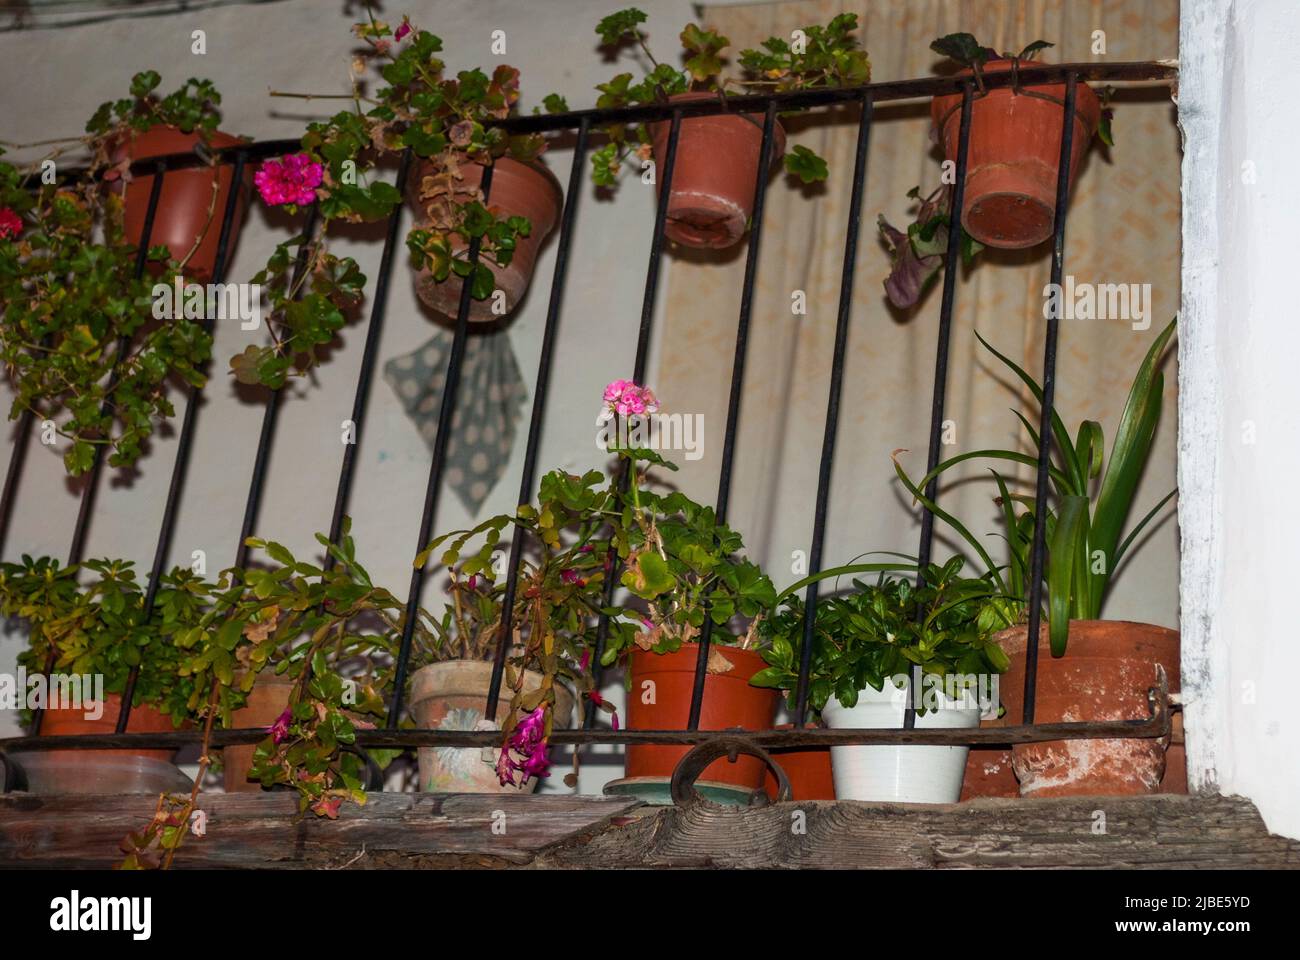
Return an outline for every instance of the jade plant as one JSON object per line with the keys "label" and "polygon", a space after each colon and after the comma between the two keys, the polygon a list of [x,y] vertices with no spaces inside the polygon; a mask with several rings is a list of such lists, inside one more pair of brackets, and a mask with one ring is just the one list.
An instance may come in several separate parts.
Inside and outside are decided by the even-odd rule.
{"label": "jade plant", "polygon": [[[174,378],[201,388],[212,339],[200,323],[179,316],[162,325],[154,323],[152,291],[155,283],[172,284],[198,245],[177,260],[161,245],[146,250],[147,273],[137,268],[137,251],[124,235],[122,195],[103,189],[101,182],[126,179],[129,157],[118,156],[124,137],[155,124],[171,124],[186,132],[213,130],[218,122],[220,97],[209,81],[190,79],[179,89],[160,98],[155,92],[161,78],[147,70],[133,77],[129,96],[102,105],[87,124],[85,133],[21,168],[0,159],[0,354],[14,390],[10,419],[28,412],[67,441],[64,466],[73,477],[86,472],[96,462],[96,448],[104,448],[111,466],[129,468],[137,462],[158,423],[174,415],[167,384]],[[60,182],[54,160],[73,146],[85,148],[92,158],[89,170],[75,181]]]}
{"label": "jade plant", "polygon": [[[953,183],[946,177],[938,187],[923,196],[919,185],[906,194],[915,209],[905,229],[896,228],[880,214],[877,223],[892,269],[884,283],[887,299],[898,309],[910,309],[920,300],[944,267],[952,228]],[[1027,45],[1017,54],[1002,53],[983,45],[970,33],[956,33],[936,39],[931,44],[931,50],[972,71],[977,87],[976,97],[987,96],[983,73],[984,65],[993,60],[1007,60],[1017,65],[1032,60],[1040,52],[1054,45],[1040,39]],[[969,269],[985,247],[959,226],[960,250],[963,266]],[[1109,87],[1103,93],[1097,137],[1108,146],[1114,145],[1111,127],[1112,112],[1108,105],[1111,93]],[[1044,96],[1032,90],[1025,90],[1023,96]]]}
{"label": "jade plant", "polygon": [[[604,17],[595,28],[603,46],[615,50],[633,46],[648,60],[649,68],[638,82],[633,73],[623,72],[599,86],[598,109],[667,102],[670,97],[695,91],[713,91],[724,98],[730,87],[747,92],[786,91],[867,84],[870,78],[870,62],[852,34],[857,26],[857,14],[839,14],[825,26],[813,25],[802,28],[797,39],[769,38],[757,49],[741,50],[737,60],[746,73],[743,79],[721,78],[728,38],[691,22],[681,32],[683,67],[656,60],[650,49],[647,33],[640,27],[648,18],[640,9],[628,8]],[[593,181],[599,186],[615,186],[622,164],[634,153],[643,162],[650,160],[652,139],[648,125],[610,124],[605,130],[609,142],[591,155]],[[807,184],[825,179],[828,173],[825,161],[807,147],[795,146],[784,158],[785,170]],[[548,110],[566,110],[562,99],[550,96],[546,102]]]}
{"label": "jade plant", "polygon": [[[1150,457],[1162,404],[1164,363],[1176,320],[1156,337],[1137,370],[1120,417],[1116,435],[1107,457],[1102,426],[1095,420],[1082,420],[1073,440],[1059,414],[1053,409],[1050,438],[1040,438],[1034,422],[1017,411],[1016,416],[1028,435],[1030,453],[1001,449],[974,450],[945,460],[914,483],[895,457],[895,470],[902,483],[925,508],[951,527],[975,552],[1002,594],[1027,598],[1035,518],[1041,514],[1045,523],[1044,593],[1052,654],[1061,657],[1066,651],[1070,619],[1098,619],[1114,577],[1140,537],[1177,491],[1167,493],[1136,523],[1127,527],[1139,481]],[[1045,439],[1051,445],[1049,500],[1040,504],[1033,495],[1013,493],[1007,479],[990,466],[1009,550],[1009,565],[996,564],[981,541],[963,523],[924,494],[928,483],[964,461],[981,460],[1036,467]],[[1018,365],[980,338],[982,344],[1027,387],[1040,405],[1043,397],[1042,387]]]}
{"label": "jade plant", "polygon": [[139,670],[131,706],[149,706],[170,717],[177,726],[192,716],[193,685],[174,638],[199,620],[206,609],[210,587],[188,569],[179,568],[163,576],[150,616],[145,617],[144,593],[130,561],[102,559],[64,567],[52,558],[23,556],[21,562],[0,564],[0,615],[25,621],[29,630],[27,647],[18,655],[18,663],[32,675],[49,670],[57,673],[102,677],[104,694],[123,694],[132,670]]}
{"label": "jade plant", "polygon": [[[514,114],[519,96],[519,71],[501,64],[489,74],[475,67],[449,76],[438,35],[414,27],[405,17],[395,26],[371,16],[352,31],[367,48],[352,61],[351,105],[323,121],[310,124],[301,141],[302,152],[264,163],[254,179],[265,204],[291,210],[318,201],[318,226],[313,236],[298,235],[278,245],[265,268],[252,279],[270,291],[271,344],[249,347],[230,361],[236,379],[275,388],[310,369],[346,320],[344,311],[361,296],[366,280],[354,260],[330,253],[327,234],[333,222],[373,222],[387,218],[403,200],[396,187],[377,176],[380,164],[392,162],[406,149],[429,165],[417,188],[422,212],[405,240],[414,266],[428,269],[435,282],[444,283],[454,276],[469,281],[472,296],[482,301],[492,294],[495,281],[488,264],[509,265],[519,240],[532,230],[526,218],[500,216],[484,203],[481,191],[464,183],[469,164],[489,165],[499,157],[534,160],[546,145],[540,135],[510,136],[490,123]],[[361,92],[363,76],[373,70],[378,86],[369,96]],[[480,263],[471,265],[467,247],[478,239]],[[313,100],[322,95],[279,93]]]}
{"label": "jade plant", "polygon": [[[1002,585],[991,576],[961,577],[963,559],[955,556],[943,565],[927,565],[920,587],[910,576],[882,573],[874,585],[854,578],[851,591],[821,599],[815,610],[808,692],[811,707],[820,712],[832,696],[848,709],[856,705],[860,692],[869,687],[877,691],[918,669],[922,675],[969,682],[1006,671],[1010,661],[994,639],[997,632],[1015,624],[1018,614],[1018,600],[1002,594]],[[805,612],[802,600],[787,590],[783,605],[762,623],[761,632],[768,643],[761,653],[768,666],[750,679],[751,685],[794,691],[797,686],[803,645]],[[918,711],[924,713],[924,701],[918,701]]]}

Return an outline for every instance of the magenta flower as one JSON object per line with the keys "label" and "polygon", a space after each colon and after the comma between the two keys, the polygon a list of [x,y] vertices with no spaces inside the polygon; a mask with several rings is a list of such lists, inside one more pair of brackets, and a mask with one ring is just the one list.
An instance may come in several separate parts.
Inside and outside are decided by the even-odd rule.
{"label": "magenta flower", "polygon": [[303,153],[265,161],[254,177],[254,182],[263,200],[267,205],[274,206],[290,204],[303,205],[311,203],[316,197],[315,190],[323,180],[323,166]]}
{"label": "magenta flower", "polygon": [[402,23],[396,29],[394,33],[394,39],[399,42],[412,32],[412,28],[408,19],[404,16]]}
{"label": "magenta flower", "polygon": [[586,581],[574,570],[570,568],[566,568],[561,571],[561,578],[565,583],[582,587],[586,585]]}
{"label": "magenta flower", "polygon": [[9,207],[2,207],[0,211],[0,239],[8,239],[18,235],[23,229],[23,220]]}
{"label": "magenta flower", "polygon": [[522,774],[519,785],[525,785],[531,777],[547,778],[550,764],[545,735],[546,706],[542,706],[523,717],[512,732],[501,752],[496,767],[499,781],[503,787],[515,785],[515,772]]}
{"label": "magenta flower", "polygon": [[[608,703],[602,695],[598,691],[592,690],[585,695],[598,707],[605,707]],[[611,715],[611,724],[613,732],[620,730],[617,709],[610,706],[608,711]]]}
{"label": "magenta flower", "polygon": [[614,380],[606,387],[603,394],[603,399],[610,409],[621,416],[639,416],[659,410],[657,398],[649,388],[640,386],[629,380]]}
{"label": "magenta flower", "polygon": [[292,708],[286,708],[283,712],[271,726],[267,728],[275,744],[278,744],[289,737],[289,727],[292,717]]}

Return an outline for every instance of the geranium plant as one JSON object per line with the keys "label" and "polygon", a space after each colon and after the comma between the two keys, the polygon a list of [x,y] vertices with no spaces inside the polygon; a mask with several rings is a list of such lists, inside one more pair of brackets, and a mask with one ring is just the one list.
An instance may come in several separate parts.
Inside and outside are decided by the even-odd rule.
{"label": "geranium plant", "polygon": [[[351,106],[320,122],[310,124],[302,140],[302,152],[265,163],[255,179],[264,203],[292,209],[318,200],[319,223],[314,236],[297,236],[278,245],[265,269],[253,279],[270,291],[272,344],[249,347],[230,362],[237,380],[279,388],[290,374],[307,372],[345,322],[344,310],[361,296],[366,279],[352,259],[338,257],[328,251],[327,236],[332,222],[372,222],[389,217],[403,198],[392,184],[377,178],[378,168],[407,149],[432,166],[418,188],[424,214],[406,236],[413,264],[428,268],[436,283],[454,276],[469,280],[472,296],[482,301],[492,294],[495,278],[486,263],[508,266],[519,238],[531,230],[526,218],[497,216],[483,201],[482,192],[463,183],[467,164],[489,165],[502,155],[527,160],[539,156],[545,144],[540,136],[510,136],[488,123],[512,115],[519,96],[519,72],[505,64],[488,73],[474,67],[450,76],[440,54],[444,46],[438,35],[413,27],[406,17],[396,26],[372,17],[352,29],[368,49],[353,60]],[[361,94],[363,75],[373,70],[381,84],[370,96]],[[478,267],[469,263],[468,247],[475,238],[480,242]],[[314,99],[317,94],[276,94]]]}
{"label": "geranium plant", "polygon": [[[825,26],[804,26],[797,40],[770,37],[757,49],[742,50],[737,59],[746,72],[744,78],[721,78],[729,38],[690,22],[682,31],[683,68],[656,59],[650,49],[646,32],[640,28],[648,16],[637,8],[630,8],[605,16],[595,28],[603,46],[611,48],[636,47],[651,66],[639,82],[632,73],[620,73],[598,88],[597,109],[666,102],[672,96],[693,91],[714,91],[724,97],[729,87],[751,92],[780,91],[863,85],[870,80],[870,62],[852,34],[857,26],[857,14],[839,14]],[[592,154],[593,181],[600,186],[614,186],[623,162],[634,152],[643,161],[650,159],[652,136],[644,123],[631,128],[616,124],[605,128],[610,142]],[[827,177],[826,162],[805,146],[797,146],[784,158],[785,170],[807,184]],[[548,108],[563,108],[562,100],[548,101]]]}

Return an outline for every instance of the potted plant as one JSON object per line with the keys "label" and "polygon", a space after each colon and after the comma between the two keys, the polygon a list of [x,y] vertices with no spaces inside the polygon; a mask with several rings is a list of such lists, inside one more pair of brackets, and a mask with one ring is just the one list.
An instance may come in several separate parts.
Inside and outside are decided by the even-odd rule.
{"label": "potted plant", "polygon": [[[1053,44],[1038,39],[1017,54],[1000,53],[979,43],[971,34],[957,33],[934,40],[930,48],[963,66],[962,74],[975,76],[978,91],[973,95],[965,189],[960,236],[963,264],[968,267],[984,247],[1015,249],[1035,246],[1052,236],[1065,94],[1064,83],[985,89],[984,74],[1017,70]],[[877,223],[892,264],[885,286],[889,301],[902,310],[915,304],[944,265],[951,222],[953,182],[946,176],[940,186],[925,196],[918,187],[907,193],[916,210],[906,231],[895,228],[881,214]],[[1106,145],[1113,145],[1108,89],[1101,97],[1082,82],[1076,86],[1075,134],[1072,143],[1069,179],[1071,190],[1094,132]],[[955,166],[959,145],[961,93],[933,98],[931,109],[935,138],[940,144],[948,164]]]}
{"label": "potted plant", "polygon": [[105,448],[111,466],[129,468],[140,458],[157,422],[174,414],[166,387],[173,376],[198,387],[205,382],[204,365],[211,352],[211,336],[201,324],[182,316],[156,323],[152,292],[155,281],[170,284],[185,266],[170,260],[167,247],[152,246],[148,256],[160,273],[150,280],[136,277],[136,248],[125,236],[120,198],[104,195],[92,179],[71,184],[41,183],[35,192],[28,189],[26,173],[40,170],[39,164],[24,171],[0,160],[0,353],[13,389],[10,419],[27,412],[50,424],[68,443],[63,455],[66,472],[78,477],[94,465],[96,446]]}
{"label": "potted plant", "polygon": [[[211,150],[238,146],[243,139],[218,130],[221,96],[210,80],[190,78],[174,92],[160,98],[156,92],[162,78],[152,69],[133,75],[128,96],[102,104],[85,126],[93,153],[92,174],[100,174],[124,200],[123,222],[126,240],[134,246],[140,245],[155,174],[131,177],[129,170],[133,163],[157,157],[194,152],[211,160]],[[211,281],[219,243],[219,227],[233,183],[233,167],[227,163],[169,171],[165,176],[149,238],[150,246],[165,246],[185,276],[204,283]],[[247,181],[239,183],[240,198],[234,207],[230,246],[238,235],[247,201]]]}
{"label": "potted plant", "polygon": [[[1148,715],[1147,693],[1156,683],[1157,665],[1165,671],[1171,692],[1178,692],[1178,632],[1151,624],[1099,620],[1113,577],[1142,533],[1177,491],[1171,491],[1129,529],[1128,524],[1136,488],[1149,456],[1160,415],[1163,386],[1162,366],[1175,327],[1172,322],[1154,341],[1136,372],[1108,459],[1100,423],[1084,420],[1073,442],[1060,416],[1053,410],[1049,501],[1040,505],[1032,495],[1012,494],[1007,481],[993,469],[1011,559],[1005,577],[967,527],[924,496],[928,482],[966,459],[990,459],[1036,467],[1040,440],[1029,419],[1017,414],[1030,436],[1032,453],[1004,450],[975,450],[946,460],[915,484],[895,459],[895,468],[902,482],[924,507],[946,522],[969,544],[1009,596],[1027,596],[1034,522],[1040,511],[1047,525],[1044,576],[1046,621],[1039,642],[1035,722],[1141,719]],[[1115,739],[1056,741],[1015,745],[1012,757],[1022,796],[1150,793],[1157,790],[1166,767],[1166,743],[1159,740]],[[1028,631],[1020,625],[1000,638],[1011,660],[1002,688],[1008,723],[1020,723]],[[982,343],[1042,402],[1042,389],[1027,373],[980,338]]]}
{"label": "potted plant", "polygon": [[[748,230],[759,169],[762,118],[747,114],[719,114],[685,119],[681,122],[664,234],[687,247],[726,248],[738,242]],[[650,69],[638,84],[631,73],[622,73],[599,87],[598,109],[724,97],[730,81],[719,81],[728,38],[691,23],[679,34],[686,58],[682,69],[655,60],[640,25],[648,19],[642,11],[631,7],[602,18],[596,29],[603,46],[615,49],[634,45],[649,61]],[[795,45],[776,36],[763,42],[762,48],[741,51],[739,61],[749,75],[743,84],[751,90],[789,90],[861,85],[869,81],[870,62],[851,34],[857,25],[856,14],[841,14],[824,26],[804,27],[804,41]],[[610,142],[592,155],[593,181],[603,187],[615,186],[622,163],[634,152],[643,164],[664,159],[671,125],[669,121],[637,125],[630,134],[625,125],[613,124],[605,130]],[[785,159],[785,170],[807,184],[826,178],[826,162],[807,148],[799,145]],[[772,143],[773,161],[784,155],[785,131],[777,122]]]}
{"label": "potted plant", "polygon": [[[993,578],[961,578],[962,559],[956,556],[942,566],[930,564],[919,587],[908,577],[882,574],[873,586],[855,579],[852,592],[823,599],[816,606],[808,692],[810,703],[830,728],[901,728],[912,685],[920,677],[916,698],[918,728],[978,727],[981,713],[997,706],[995,677],[1008,667],[1007,658],[996,642],[995,633],[1015,622],[1015,601],[1003,595]],[[830,748],[836,798],[872,801],[950,803],[958,800],[968,748],[959,746],[859,745]],[[797,685],[803,640],[804,611],[802,602],[787,590],[785,604],[762,625],[769,643],[762,655],[768,666],[749,680],[753,685],[792,691]]]}
{"label": "potted plant", "polygon": [[[127,732],[168,732],[190,721],[191,680],[185,676],[172,637],[198,619],[207,601],[208,586],[187,570],[177,569],[163,579],[150,620],[144,620],[144,597],[130,561],[96,560],[65,567],[49,557],[24,557],[20,563],[0,563],[0,613],[28,623],[28,646],[17,658],[25,683],[17,684],[27,722],[33,709],[43,709],[41,736],[115,733],[122,697],[132,668],[138,668]],[[189,782],[171,762],[173,750],[110,750],[34,751],[21,759],[33,789],[45,792],[156,792]],[[93,574],[86,586],[77,581],[84,571]]]}

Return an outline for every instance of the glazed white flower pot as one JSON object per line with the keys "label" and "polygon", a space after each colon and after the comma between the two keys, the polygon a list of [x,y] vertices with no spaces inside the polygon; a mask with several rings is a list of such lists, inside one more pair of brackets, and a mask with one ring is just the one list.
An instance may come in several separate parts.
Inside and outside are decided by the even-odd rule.
{"label": "glazed white flower pot", "polygon": [[[832,772],[836,799],[887,802],[930,803],[956,803],[959,799],[969,747],[963,746],[907,745],[853,745],[831,747]],[[847,709],[833,695],[821,712],[828,727],[835,729],[901,728],[907,701],[906,689],[899,690],[887,679],[881,692],[868,687],[860,693],[856,706]],[[977,704],[957,702],[943,696],[941,708],[917,715],[916,728],[970,728],[979,726],[981,710]]]}

